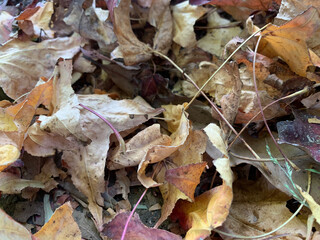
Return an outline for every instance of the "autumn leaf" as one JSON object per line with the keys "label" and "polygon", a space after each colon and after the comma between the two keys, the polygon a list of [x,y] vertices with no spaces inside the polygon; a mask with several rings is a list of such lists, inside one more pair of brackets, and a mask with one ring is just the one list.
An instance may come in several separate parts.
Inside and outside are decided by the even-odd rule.
{"label": "autumn leaf", "polygon": [[194,6],[189,5],[188,1],[184,1],[172,7],[173,21],[173,41],[177,43],[183,47],[191,47],[195,45],[196,43],[196,37],[193,28],[194,23],[195,25],[196,20],[206,13],[206,9],[202,7]]}
{"label": "autumn leaf", "polygon": [[[146,227],[141,221],[138,215],[134,214],[129,223],[125,238],[128,239],[147,240],[151,239],[162,240],[178,240],[183,239],[179,236],[164,230],[151,228]],[[103,235],[114,240],[120,240],[126,221],[130,214],[125,212],[118,214],[112,221],[105,225],[102,231]]]}
{"label": "autumn leaf", "polygon": [[199,5],[210,4],[220,6],[227,6],[244,7],[256,10],[264,10],[266,11],[274,7],[273,4],[281,5],[281,0],[258,0],[260,1],[252,0],[203,0],[189,0],[190,4],[193,5]]}
{"label": "autumn leaf", "polygon": [[77,240],[81,240],[81,233],[79,228],[77,224],[74,220],[72,216],[73,209],[72,208],[70,202],[64,204],[60,207],[56,209],[54,213],[51,217],[49,221],[33,236],[37,237],[40,240],[52,240],[56,239]]}
{"label": "autumn leaf", "polygon": [[196,187],[200,182],[200,177],[205,168],[206,164],[206,162],[201,163],[190,164],[176,168],[166,170],[166,174],[165,179],[171,184],[172,184],[192,200],[194,200],[194,192],[196,188]]}
{"label": "autumn leaf", "polygon": [[[161,212],[161,216],[155,226],[159,226],[171,213],[176,203],[180,199],[191,201],[194,201],[194,192],[196,187],[200,181],[200,177],[207,162],[202,162],[202,156],[205,150],[207,137],[200,131],[196,131],[190,130],[189,136],[183,144],[183,145],[179,147],[177,151],[170,155],[167,163],[161,169],[156,178],[158,182],[165,182],[159,188],[161,192],[164,201]],[[180,174],[182,171],[182,175],[172,176],[175,173]]]}
{"label": "autumn leaf", "polygon": [[0,171],[4,170],[7,167],[12,163],[17,160],[20,154],[20,151],[23,145],[25,134],[36,112],[37,107],[41,104],[49,108],[49,104],[51,100],[52,86],[52,80],[43,83],[34,88],[29,94],[25,100],[18,104],[14,105],[4,108],[0,108],[0,137],[1,141],[0,146]]}
{"label": "autumn leaf", "polygon": [[0,219],[1,217],[0,226],[0,238],[3,239],[13,239],[30,240],[34,239],[29,231],[24,227],[20,224],[15,221],[9,216],[1,209],[0,210]]}
{"label": "autumn leaf", "polygon": [[225,184],[224,184],[206,192],[195,198],[195,202],[191,203],[184,201],[179,201],[176,205],[171,215],[171,220],[179,220],[180,225],[185,229],[189,229],[186,235],[186,240],[205,238],[210,235],[212,229],[221,226],[226,219],[229,213],[229,209],[232,201],[232,189]]}
{"label": "autumn leaf", "polygon": [[8,96],[14,99],[16,99],[24,94],[29,92],[33,89],[40,77],[44,77],[48,78],[52,75],[56,62],[60,58],[72,58],[80,49],[81,43],[82,41],[78,34],[71,37],[59,38],[42,41],[41,43],[29,42],[24,42],[17,39],[12,40],[0,47],[0,85]]}
{"label": "autumn leaf", "polygon": [[279,137],[281,143],[286,143],[301,147],[305,149],[316,161],[320,162],[319,147],[319,143],[320,125],[311,123],[308,122],[308,119],[313,117],[318,118],[315,116],[311,115],[306,112],[295,112],[295,121],[287,121],[277,122],[277,126]]}
{"label": "autumn leaf", "polygon": [[[174,119],[174,121],[179,123],[177,129],[170,135],[171,141],[170,145],[157,145],[149,149],[140,163],[138,167],[138,178],[141,183],[147,188],[157,186],[162,184],[158,183],[151,178],[152,177],[147,176],[145,172],[148,165],[159,162],[169,156],[176,151],[179,147],[183,145],[187,138],[189,134],[190,124],[182,105],[174,106],[173,105],[173,109],[172,113],[179,118],[170,117],[164,113],[166,117],[169,117],[170,121]],[[163,106],[162,105],[166,110],[167,106]],[[167,108],[171,108],[170,104]]]}
{"label": "autumn leaf", "polygon": [[[163,110],[150,107],[143,99],[139,98],[132,100],[113,100],[106,95],[75,95],[71,85],[71,79],[72,65],[71,61],[63,61],[59,63],[57,76],[55,76],[53,100],[54,111],[53,115],[48,117],[42,116],[39,118],[40,126],[37,131],[32,133],[36,136],[43,133],[44,129],[52,134],[45,135],[45,137],[58,136],[70,138],[69,144],[62,146],[64,160],[68,166],[69,172],[76,187],[88,197],[89,204],[89,208],[95,219],[98,229],[101,229],[102,224],[102,210],[103,200],[100,193],[104,192],[104,168],[109,147],[109,137],[113,132],[102,120],[90,112],[84,109],[80,109],[79,102],[92,109],[97,109],[98,112],[108,118],[114,127],[119,131],[130,129],[146,121],[151,117],[158,114]],[[34,138],[29,132],[30,139]],[[83,142],[88,142],[84,146]],[[59,139],[59,137],[53,139]]]}
{"label": "autumn leaf", "polygon": [[272,58],[279,56],[288,64],[293,71],[301,76],[306,76],[307,67],[313,65],[310,59],[306,42],[319,27],[319,14],[316,8],[311,7],[306,11],[293,19],[287,23],[279,27],[274,25],[268,27],[261,33],[262,37],[258,52]]}

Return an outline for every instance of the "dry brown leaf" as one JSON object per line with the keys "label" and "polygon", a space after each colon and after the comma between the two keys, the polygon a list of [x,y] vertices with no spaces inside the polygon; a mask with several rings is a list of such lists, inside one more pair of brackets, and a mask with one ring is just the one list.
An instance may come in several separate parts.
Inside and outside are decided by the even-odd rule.
{"label": "dry brown leaf", "polygon": [[[43,116],[39,117],[40,127],[40,136],[42,131],[48,131],[53,135],[60,135],[73,143],[66,146],[74,147],[70,149],[63,148],[64,152],[62,157],[68,167],[69,172],[76,187],[88,197],[89,208],[94,217],[98,229],[102,228],[102,209],[103,201],[101,194],[105,189],[104,178],[105,161],[109,147],[109,138],[113,131],[99,118],[90,112],[82,108],[77,104],[81,103],[90,108],[95,110],[108,119],[118,131],[123,131],[134,127],[146,121],[150,118],[160,113],[162,109],[154,109],[147,104],[143,99],[139,98],[132,100],[113,100],[106,95],[75,95],[71,87],[71,79],[72,65],[71,61],[63,61],[59,63],[57,74],[54,78],[54,86],[55,91],[53,97],[54,114],[49,117]],[[29,136],[32,140],[34,137],[29,132]],[[37,132],[31,133],[37,136]]]}
{"label": "dry brown leaf", "polygon": [[0,120],[1,118],[0,127],[0,171],[4,170],[7,167],[12,163],[18,159],[22,147],[26,132],[36,112],[37,107],[42,104],[50,108],[49,105],[51,99],[52,89],[52,81],[51,80],[39,85],[32,90],[29,94],[25,100],[18,104],[14,105],[4,108],[0,108]]}
{"label": "dry brown leaf", "polygon": [[57,239],[74,240],[81,240],[81,233],[79,228],[77,224],[74,220],[72,216],[73,209],[69,201],[63,205],[57,209],[56,209],[54,213],[50,219],[34,236],[41,240],[53,240]]}
{"label": "dry brown leaf", "polygon": [[230,24],[230,21],[224,18],[221,18],[219,14],[216,12],[212,12],[208,17],[208,23],[207,27],[209,28],[207,31],[206,35],[204,37],[197,41],[197,46],[202,49],[212,54],[214,54],[219,57],[222,56],[223,52],[224,52],[224,48],[229,41],[233,38],[239,35],[241,31],[240,27],[221,28],[221,26],[225,26]]}
{"label": "dry brown leaf", "polygon": [[110,153],[109,162],[108,160],[107,166],[109,170],[113,170],[131,166],[136,166],[140,163],[144,156],[148,151],[151,148],[157,145],[170,145],[171,139],[169,136],[161,134],[160,129],[160,124],[153,124],[153,125],[143,130],[130,139],[126,144],[126,152],[122,152],[122,150],[118,147]]}
{"label": "dry brown leaf", "polygon": [[[33,12],[27,13],[27,12],[29,12],[30,8],[28,8],[17,17],[16,20],[18,20],[19,26],[21,26],[22,22],[26,21],[30,21],[32,23],[33,33],[36,37],[48,38],[53,38],[54,36],[54,31],[52,31],[50,27],[51,17],[53,13],[54,9],[53,8],[53,2],[44,2],[46,3],[41,3],[36,7],[33,9],[38,9],[34,12]],[[29,37],[33,37],[35,36],[31,36]],[[26,12],[26,13],[26,14],[23,13]],[[24,30],[23,27],[22,30]]]}
{"label": "dry brown leaf", "polygon": [[214,159],[213,162],[216,168],[217,172],[219,172],[220,176],[225,182],[225,184],[231,188],[232,188],[232,184],[234,179],[233,177],[233,173],[231,169],[229,155],[228,156],[227,146],[221,130],[216,124],[211,123],[206,127],[204,128],[204,132],[207,134],[208,138],[208,142],[206,151],[210,156],[210,157]]}
{"label": "dry brown leaf", "polygon": [[82,7],[83,1],[74,1],[72,4],[72,10],[67,16],[62,19],[67,25],[71,26],[74,31],[78,33],[85,38],[94,40],[98,42],[100,48],[104,50],[111,50],[109,45],[115,43],[116,39],[111,22],[107,20],[109,14],[108,10],[102,10],[101,8],[97,8],[93,5],[83,11]]}
{"label": "dry brown leaf", "polygon": [[148,18],[148,22],[153,26],[157,28],[157,31],[153,41],[153,49],[157,50],[166,55],[171,47],[173,32],[173,26],[171,13],[170,8],[170,0],[153,0],[150,7]]}
{"label": "dry brown leaf", "polygon": [[138,40],[138,39],[133,32],[131,27],[130,18],[130,6],[131,0],[123,0],[119,3],[118,7],[114,8],[114,31],[117,37],[119,45],[120,50],[124,59],[125,65],[132,65],[151,59],[151,54],[148,49],[148,46],[144,43]]}
{"label": "dry brown leaf", "polygon": [[269,57],[275,57],[280,56],[290,67],[293,71],[301,76],[306,76],[307,67],[312,65],[307,47],[306,40],[311,37],[313,33],[319,29],[319,14],[316,8],[311,7],[306,11],[302,14],[296,17],[287,23],[279,27],[274,25],[269,26],[261,33],[262,37],[258,52]]}
{"label": "dry brown leaf", "polygon": [[42,41],[41,43],[29,42],[24,42],[17,39],[12,40],[0,47],[0,85],[8,96],[15,99],[26,93],[27,93],[33,89],[40,77],[44,77],[49,78],[52,74],[56,63],[59,58],[71,58],[79,51],[82,40],[78,35],[74,35],[71,37],[59,38]]}
{"label": "dry brown leaf", "polygon": [[0,14],[0,44],[2,44],[9,40],[10,39],[10,35],[12,28],[12,24],[14,20],[14,17],[7,12],[5,11],[1,11]]}
{"label": "dry brown leaf", "polygon": [[[274,188],[263,176],[258,179],[253,180],[241,179],[237,180],[234,185],[234,199],[231,207],[229,216],[221,228],[222,231],[237,235],[246,236],[256,236],[270,231],[278,227],[293,215],[286,206],[287,202],[290,198],[282,192]],[[284,239],[291,240],[296,240],[305,239],[306,233],[306,224],[296,216],[294,219],[274,233],[270,236],[274,236],[289,233],[289,235],[284,237]]]}
{"label": "dry brown leaf", "polygon": [[[161,217],[156,224],[158,227],[170,215],[176,203],[180,199],[191,201],[195,200],[194,199],[194,191],[196,186],[198,185],[200,176],[206,164],[202,162],[202,154],[204,153],[206,146],[206,136],[200,131],[193,131],[191,130],[187,139],[182,146],[180,146],[178,150],[169,157],[168,166],[162,168],[156,178],[158,182],[164,182],[166,178],[167,172],[167,168],[172,169],[176,169],[177,165],[184,172],[183,168],[191,168],[191,166],[197,167],[194,173],[197,172],[199,173],[195,176],[190,176],[187,181],[182,181],[179,185],[170,183],[170,181],[166,182],[159,187],[163,198],[164,202],[161,213]],[[185,185],[184,187],[179,187],[181,183]],[[193,182],[191,184],[188,180]],[[180,177],[186,177],[185,175]],[[197,166],[201,165],[202,167]]]}
{"label": "dry brown leaf", "polygon": [[206,9],[200,6],[191,6],[188,1],[184,1],[172,7],[173,25],[173,41],[183,47],[193,47],[196,43],[196,38],[193,27],[197,19],[204,15],[207,11]]}
{"label": "dry brown leaf", "polygon": [[[175,152],[178,148],[182,146],[186,140],[189,134],[190,124],[183,107],[183,105],[179,105],[175,106],[169,105],[170,109],[172,107],[174,116],[171,117],[165,113],[166,118],[171,119],[175,119],[176,122],[179,122],[178,128],[170,135],[171,140],[171,144],[167,146],[163,145],[159,145],[155,146],[148,150],[148,151],[139,165],[138,170],[138,178],[141,183],[147,188],[154,187],[159,185],[162,183],[158,183],[151,178],[152,177],[146,176],[145,172],[148,165],[151,164],[156,163],[161,161]],[[166,109],[168,106],[161,106]],[[178,116],[178,119],[174,118]]]}

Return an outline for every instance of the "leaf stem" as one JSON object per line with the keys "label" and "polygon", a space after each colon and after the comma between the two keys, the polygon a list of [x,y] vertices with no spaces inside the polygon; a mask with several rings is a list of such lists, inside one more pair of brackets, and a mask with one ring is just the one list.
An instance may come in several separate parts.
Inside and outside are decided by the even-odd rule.
{"label": "leaf stem", "polygon": [[80,106],[94,114],[104,121],[112,130],[114,133],[116,137],[119,142],[120,148],[122,152],[125,152],[126,150],[125,142],[120,134],[107,119],[103,117],[103,116],[92,109],[88,107],[83,105],[84,104],[79,103]]}

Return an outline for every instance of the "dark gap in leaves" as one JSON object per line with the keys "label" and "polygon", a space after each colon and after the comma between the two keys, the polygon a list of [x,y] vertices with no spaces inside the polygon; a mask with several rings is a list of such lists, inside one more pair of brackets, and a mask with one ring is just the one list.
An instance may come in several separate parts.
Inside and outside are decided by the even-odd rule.
{"label": "dark gap in leaves", "polygon": [[298,201],[293,198],[287,201],[286,206],[290,211],[292,213],[296,212],[296,211],[300,206],[301,205]]}

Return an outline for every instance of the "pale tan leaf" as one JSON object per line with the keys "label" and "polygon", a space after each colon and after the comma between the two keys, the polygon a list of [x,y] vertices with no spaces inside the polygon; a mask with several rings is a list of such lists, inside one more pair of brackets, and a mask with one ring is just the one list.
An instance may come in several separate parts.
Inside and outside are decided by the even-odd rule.
{"label": "pale tan leaf", "polygon": [[24,227],[20,224],[15,221],[1,209],[0,210],[0,219],[1,217],[0,226],[0,239],[9,240],[18,240],[16,239],[23,240],[31,240],[33,239],[31,233]]}
{"label": "pale tan leaf", "polygon": [[79,50],[82,43],[79,35],[74,35],[71,37],[59,38],[55,39],[45,40],[39,43],[25,41],[21,41],[17,39],[12,40],[0,47],[0,85],[8,96],[15,99],[28,92],[33,89],[40,77],[44,77],[49,78],[53,72],[56,62],[60,58],[72,58]]}

